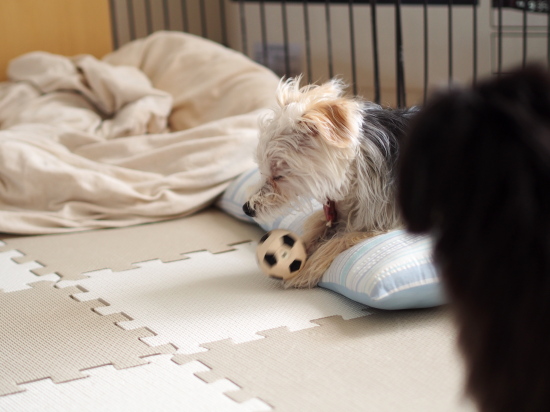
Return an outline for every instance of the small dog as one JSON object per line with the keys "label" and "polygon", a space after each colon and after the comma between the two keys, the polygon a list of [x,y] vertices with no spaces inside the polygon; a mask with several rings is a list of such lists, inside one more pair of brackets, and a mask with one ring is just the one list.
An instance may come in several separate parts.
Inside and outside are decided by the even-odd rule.
{"label": "small dog", "polygon": [[398,199],[406,225],[411,232],[432,234],[435,242],[434,254],[459,330],[459,347],[466,363],[466,392],[483,412],[550,412],[550,77],[546,69],[527,67],[479,83],[469,88],[451,90],[433,97],[414,121],[404,144],[400,167]]}
{"label": "small dog", "polygon": [[341,80],[334,79],[321,85],[308,85],[300,88],[300,77],[280,82],[277,92],[278,107],[271,117],[260,120],[260,136],[257,152],[257,159],[262,180],[242,208],[247,215],[266,221],[313,199],[324,205],[324,210],[313,214],[305,225],[303,238],[309,258],[297,275],[284,281],[285,287],[314,287],[338,254],[364,239],[401,227],[401,220],[396,203],[395,167],[399,152],[400,141],[416,109],[390,110],[373,103],[344,95],[345,86]]}

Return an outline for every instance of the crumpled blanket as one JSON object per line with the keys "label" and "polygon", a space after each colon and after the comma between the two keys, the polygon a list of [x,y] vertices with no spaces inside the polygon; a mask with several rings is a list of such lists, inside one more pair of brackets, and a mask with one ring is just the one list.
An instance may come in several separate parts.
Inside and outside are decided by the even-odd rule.
{"label": "crumpled blanket", "polygon": [[208,40],[184,33],[160,32],[133,42],[99,60],[87,55],[70,58],[41,52],[28,53],[13,60],[8,67],[8,81],[0,84],[0,232],[22,234],[40,234],[123,226],[169,219],[190,214],[213,203],[235,177],[254,166],[253,152],[257,141],[259,116],[273,106],[278,79],[273,73],[238,53]]}

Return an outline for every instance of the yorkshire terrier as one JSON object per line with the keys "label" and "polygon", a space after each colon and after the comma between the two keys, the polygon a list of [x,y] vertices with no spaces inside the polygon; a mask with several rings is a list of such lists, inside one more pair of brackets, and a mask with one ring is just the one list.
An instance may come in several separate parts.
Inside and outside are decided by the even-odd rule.
{"label": "yorkshire terrier", "polygon": [[404,142],[399,174],[398,200],[406,226],[411,232],[432,234],[434,240],[434,255],[459,331],[458,344],[466,364],[466,392],[483,412],[550,412],[550,77],[546,69],[527,66],[496,78],[483,80],[472,87],[449,90],[433,97],[414,120]]}
{"label": "yorkshire terrier", "polygon": [[303,238],[308,256],[306,263],[295,276],[284,280],[284,287],[314,287],[338,254],[365,239],[402,226],[396,200],[396,163],[399,153],[400,141],[416,109],[384,109],[380,105],[345,95],[345,86],[341,80],[334,79],[323,84],[300,87],[300,77],[280,82],[276,95],[278,104],[272,116],[260,120],[260,135],[257,151],[257,160],[262,178],[243,208],[244,213],[265,222],[293,208],[298,208],[313,199],[324,205],[323,210],[312,214],[304,226]]}

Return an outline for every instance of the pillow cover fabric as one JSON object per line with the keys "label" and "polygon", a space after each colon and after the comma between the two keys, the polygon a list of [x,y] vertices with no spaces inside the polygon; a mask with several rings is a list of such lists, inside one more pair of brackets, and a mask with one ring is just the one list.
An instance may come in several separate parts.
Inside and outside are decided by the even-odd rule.
{"label": "pillow cover fabric", "polygon": [[[319,286],[341,294],[353,300],[375,308],[392,310],[433,307],[444,304],[445,299],[440,280],[432,260],[432,243],[430,237],[413,235],[404,230],[396,230],[366,240],[343,252],[336,258],[323,276]],[[243,213],[242,206],[247,198],[249,188],[259,180],[259,173],[256,168],[244,173],[232,182],[217,202],[217,206],[234,217],[247,222],[255,221]],[[321,208],[320,204],[314,204],[311,211],[295,211],[285,215],[268,224],[259,224],[266,231],[278,228],[291,231],[299,235],[303,235],[303,225],[313,210]]]}

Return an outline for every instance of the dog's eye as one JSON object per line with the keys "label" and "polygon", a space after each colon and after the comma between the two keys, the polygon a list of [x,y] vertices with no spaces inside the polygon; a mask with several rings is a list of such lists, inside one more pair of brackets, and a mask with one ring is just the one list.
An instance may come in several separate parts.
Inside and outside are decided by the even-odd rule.
{"label": "dog's eye", "polygon": [[273,179],[273,181],[279,181],[285,178],[283,177],[285,176],[277,175],[279,176],[274,176]]}

